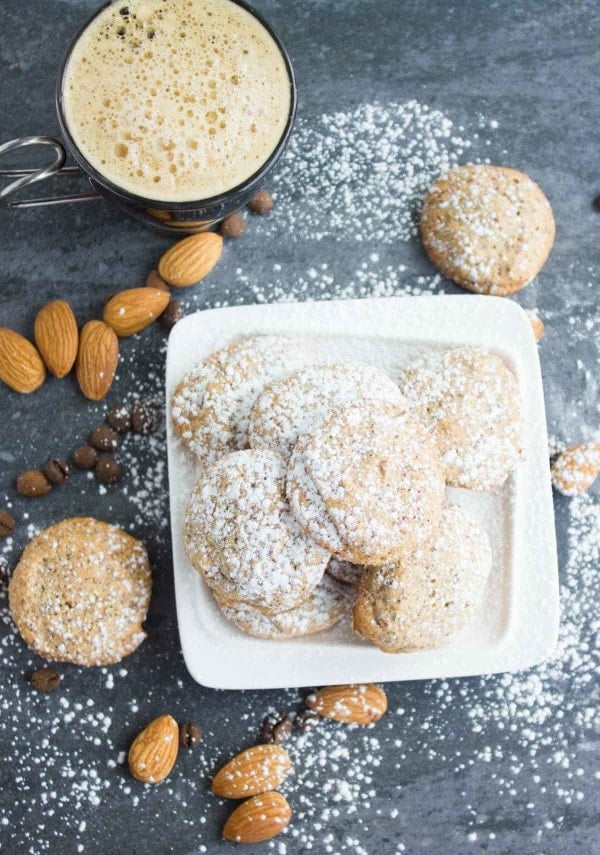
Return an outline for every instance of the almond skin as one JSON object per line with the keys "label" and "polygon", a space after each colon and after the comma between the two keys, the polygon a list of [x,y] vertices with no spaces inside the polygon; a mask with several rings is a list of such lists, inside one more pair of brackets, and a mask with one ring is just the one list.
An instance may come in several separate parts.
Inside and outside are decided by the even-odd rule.
{"label": "almond skin", "polygon": [[551,468],[552,482],[555,488],[564,495],[569,496],[580,495],[588,490],[600,473],[600,443],[583,443],[572,446],[559,454],[554,461]]}
{"label": "almond skin", "polygon": [[545,330],[543,321],[539,317],[533,310],[526,310],[526,313],[530,322],[532,329],[536,342],[540,341],[544,335]]}
{"label": "almond skin", "polygon": [[306,698],[305,703],[312,710],[321,716],[345,723],[364,725],[379,721],[387,710],[387,698],[384,691],[380,687],[373,684],[361,684],[326,687],[319,690]]}
{"label": "almond skin", "polygon": [[101,321],[94,320],[87,323],[81,331],[76,367],[76,376],[82,392],[86,397],[92,400],[101,400],[107,393],[111,387],[118,362],[119,349],[117,336],[111,327]]}
{"label": "almond skin", "polygon": [[279,786],[291,771],[292,763],[287,751],[279,746],[272,744],[262,744],[246,750],[237,755],[221,768],[213,778],[212,787],[213,793],[224,798],[239,799],[272,790]]}
{"label": "almond skin", "polygon": [[146,287],[141,287],[124,290],[112,297],[105,306],[103,317],[104,321],[114,330],[119,337],[127,337],[140,332],[149,326],[161,315],[168,305],[170,298],[169,292],[158,288]]}
{"label": "almond skin", "polygon": [[164,715],[152,721],[143,731],[138,735],[130,747],[128,758],[129,769],[134,778],[146,783],[156,783],[165,779],[170,773],[176,761],[179,745],[179,726],[173,717],[169,715]]}
{"label": "almond skin", "polygon": [[9,328],[0,327],[0,379],[13,390],[20,393],[31,393],[41,386],[45,379],[46,373],[44,363],[36,347],[24,337]]}
{"label": "almond skin", "polygon": [[168,284],[178,287],[185,287],[193,285],[200,281],[211,271],[218,261],[222,253],[223,241],[221,235],[211,232],[205,232],[190,236],[178,242],[165,253],[160,260],[158,270],[159,274]]}
{"label": "almond skin", "polygon": [[229,817],[223,829],[223,837],[233,842],[244,843],[258,843],[275,837],[287,827],[292,817],[291,807],[285,798],[278,792],[268,792],[251,798],[239,805]]}
{"label": "almond skin", "polygon": [[77,356],[79,337],[76,319],[70,306],[66,301],[56,300],[45,305],[37,314],[34,325],[34,335],[37,346],[49,371],[58,378],[64,377],[71,371]]}

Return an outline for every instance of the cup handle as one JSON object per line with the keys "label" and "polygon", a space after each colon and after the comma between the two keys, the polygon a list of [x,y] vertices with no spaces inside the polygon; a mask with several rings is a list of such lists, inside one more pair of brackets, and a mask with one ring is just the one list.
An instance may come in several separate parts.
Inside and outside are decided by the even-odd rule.
{"label": "cup handle", "polygon": [[[38,168],[0,169],[0,178],[10,178],[14,179],[0,190],[0,204],[23,188],[54,176],[65,176],[82,175],[78,167],[66,167],[66,152],[62,144],[56,139],[44,136],[30,136],[14,139],[0,145],[0,158],[12,151],[18,149],[39,146],[51,147],[54,152],[54,160],[46,166]],[[12,208],[23,208],[62,204],[69,202],[91,201],[100,198],[100,194],[94,191],[85,193],[9,202],[4,204]]]}

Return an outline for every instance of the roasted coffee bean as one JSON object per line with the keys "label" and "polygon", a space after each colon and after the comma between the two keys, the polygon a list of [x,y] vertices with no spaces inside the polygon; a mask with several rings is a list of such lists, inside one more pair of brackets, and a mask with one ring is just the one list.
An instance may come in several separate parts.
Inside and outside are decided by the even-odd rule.
{"label": "roasted coffee bean", "polygon": [[165,291],[170,291],[169,287],[159,274],[157,270],[152,270],[148,275],[146,281],[146,287],[154,288]]}
{"label": "roasted coffee bean", "polygon": [[0,537],[7,537],[13,533],[16,524],[14,519],[8,511],[0,509]]}
{"label": "roasted coffee bean", "polygon": [[148,401],[140,401],[135,404],[132,410],[132,423],[133,431],[140,435],[147,435],[155,432],[158,428],[160,424],[160,408],[156,403]]}
{"label": "roasted coffee bean", "polygon": [[58,486],[63,485],[68,481],[70,474],[70,467],[67,462],[59,459],[51,459],[43,466],[43,472],[50,483]]}
{"label": "roasted coffee bean", "polygon": [[220,234],[225,237],[237,238],[243,235],[246,230],[246,222],[244,216],[239,212],[234,212],[225,218],[220,225]]}
{"label": "roasted coffee bean", "polygon": [[119,433],[109,425],[100,425],[92,430],[89,439],[91,445],[97,450],[106,452],[115,450],[121,442]]}
{"label": "roasted coffee bean", "polygon": [[267,190],[264,189],[257,192],[251,199],[248,204],[248,208],[253,212],[257,214],[267,214],[273,207],[273,200],[270,194]]}
{"label": "roasted coffee bean", "polygon": [[52,489],[52,485],[48,480],[44,473],[40,470],[29,470],[20,474],[17,479],[16,484],[17,491],[23,496],[30,497],[36,497],[46,495]]}
{"label": "roasted coffee bean", "polygon": [[98,479],[102,484],[113,485],[121,480],[123,473],[123,468],[120,462],[115,457],[101,457],[98,461],[95,467],[95,472]]}
{"label": "roasted coffee bean", "polygon": [[175,300],[171,300],[167,306],[161,317],[161,322],[164,328],[170,330],[174,327],[176,323],[184,317],[184,312],[180,301]]}
{"label": "roasted coffee bean", "polygon": [[80,469],[89,470],[94,468],[98,460],[98,453],[91,445],[82,445],[74,450],[72,453],[71,458],[74,464]]}
{"label": "roasted coffee bean", "polygon": [[261,740],[266,743],[280,744],[286,740],[291,734],[293,724],[291,718],[285,711],[277,713],[272,713],[266,716],[262,724],[260,736]]}
{"label": "roasted coffee bean", "polygon": [[111,428],[121,434],[128,432],[131,428],[131,414],[129,408],[123,405],[121,406],[115,406],[110,409],[107,415],[107,421]]}
{"label": "roasted coffee bean", "polygon": [[51,667],[41,667],[34,671],[31,676],[30,681],[33,687],[37,690],[43,692],[50,692],[57,688],[60,683],[62,678],[58,671]]}
{"label": "roasted coffee bean", "polygon": [[315,729],[321,722],[320,716],[309,709],[305,709],[298,713],[295,719],[295,727],[301,732],[305,732]]}
{"label": "roasted coffee bean", "polygon": [[179,724],[179,744],[183,747],[194,748],[199,745],[202,737],[202,732],[200,727],[196,724],[192,722],[187,722]]}

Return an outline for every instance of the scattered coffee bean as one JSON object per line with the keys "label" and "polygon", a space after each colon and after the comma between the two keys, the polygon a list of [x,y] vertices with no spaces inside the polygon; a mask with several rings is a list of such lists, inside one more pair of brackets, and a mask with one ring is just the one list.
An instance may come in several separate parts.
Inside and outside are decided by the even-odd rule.
{"label": "scattered coffee bean", "polygon": [[161,323],[167,330],[171,330],[179,320],[181,320],[184,316],[184,312],[180,301],[175,300],[171,300],[167,306],[161,317]]}
{"label": "scattered coffee bean", "polygon": [[5,510],[0,509],[0,537],[6,537],[10,536],[13,532],[15,528],[16,523],[12,515]]}
{"label": "scattered coffee bean", "polygon": [[89,470],[94,468],[98,460],[98,453],[91,445],[82,445],[74,450],[72,453],[71,458],[76,467],[80,469]]}
{"label": "scattered coffee bean", "polygon": [[52,485],[48,480],[44,473],[40,470],[29,470],[20,474],[17,479],[16,484],[17,491],[23,496],[30,497],[36,497],[46,495],[52,489]]}
{"label": "scattered coffee bean", "polygon": [[179,724],[179,743],[181,747],[195,748],[199,745],[202,737],[201,729],[196,723],[189,722]]}
{"label": "scattered coffee bean", "polygon": [[244,216],[239,212],[234,212],[225,218],[220,225],[220,234],[225,237],[237,238],[243,235],[246,230],[246,222]]}
{"label": "scattered coffee bean", "polygon": [[115,406],[110,409],[107,416],[107,422],[114,430],[121,434],[128,432],[131,428],[131,414],[128,408],[124,406]]}
{"label": "scattered coffee bean", "polygon": [[260,737],[263,742],[275,744],[279,745],[289,737],[292,731],[293,724],[291,718],[285,711],[277,713],[272,713],[266,716],[261,727]]}
{"label": "scattered coffee bean", "polygon": [[270,194],[267,190],[264,189],[257,192],[251,199],[248,204],[248,208],[253,212],[257,214],[267,214],[273,207],[273,200]]}
{"label": "scattered coffee bean", "polygon": [[117,483],[121,480],[123,473],[123,468],[120,462],[115,457],[101,457],[96,464],[95,469],[96,476],[101,483],[109,485],[113,485]]}
{"label": "scattered coffee bean", "polygon": [[158,428],[160,424],[160,408],[156,403],[149,401],[140,401],[135,404],[132,410],[132,426],[135,433],[141,435],[147,435],[155,432]]}
{"label": "scattered coffee bean", "polygon": [[305,709],[298,713],[295,719],[295,727],[301,732],[311,731],[319,725],[321,720],[319,715],[309,709]]}
{"label": "scattered coffee bean", "polygon": [[169,287],[159,274],[157,270],[152,270],[148,275],[146,281],[146,287],[150,287],[160,289],[158,290],[170,291]]}
{"label": "scattered coffee bean", "polygon": [[43,472],[50,483],[58,486],[63,485],[68,481],[70,474],[70,467],[67,462],[59,459],[51,459],[43,466]]}
{"label": "scattered coffee bean", "polygon": [[106,452],[115,450],[121,442],[119,433],[109,425],[100,425],[92,430],[89,438],[90,444],[97,450]]}
{"label": "scattered coffee bean", "polygon": [[57,688],[60,683],[62,678],[58,671],[51,667],[41,667],[33,672],[30,679],[32,685],[36,690],[44,692],[50,692]]}

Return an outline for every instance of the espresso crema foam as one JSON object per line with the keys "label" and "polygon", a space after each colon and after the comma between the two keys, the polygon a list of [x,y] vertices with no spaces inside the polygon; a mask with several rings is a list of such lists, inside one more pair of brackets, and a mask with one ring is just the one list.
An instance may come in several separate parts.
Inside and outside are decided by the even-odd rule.
{"label": "espresso crema foam", "polygon": [[230,0],[119,0],[102,11],[83,32],[69,58],[63,81],[63,104],[66,123],[77,147],[97,172],[125,190],[152,200],[176,202],[199,201],[224,192],[244,182],[266,162],[283,135],[291,105],[291,84],[284,58],[272,37],[254,16]]}

